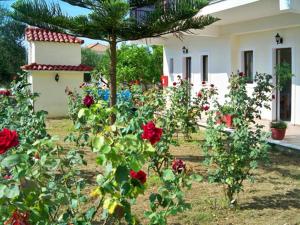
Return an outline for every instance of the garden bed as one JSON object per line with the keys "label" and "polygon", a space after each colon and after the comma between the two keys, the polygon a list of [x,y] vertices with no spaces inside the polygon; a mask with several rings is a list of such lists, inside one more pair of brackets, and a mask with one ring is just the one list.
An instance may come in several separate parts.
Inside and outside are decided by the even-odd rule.
{"label": "garden bed", "polygon": [[[254,171],[257,176],[256,183],[245,182],[245,192],[240,193],[238,201],[239,209],[233,209],[227,208],[222,188],[218,185],[208,183],[206,177],[207,171],[207,167],[201,164],[203,160],[203,153],[198,149],[203,137],[201,134],[193,135],[193,142],[182,142],[181,147],[172,147],[172,154],[176,157],[186,161],[188,169],[192,169],[200,174],[204,177],[204,182],[194,184],[192,189],[186,194],[189,201],[193,206],[191,210],[170,219],[170,224],[175,225],[195,225],[210,224],[227,225],[231,224],[264,225],[268,224],[277,225],[288,224],[286,225],[300,224],[300,154],[296,152],[282,152],[273,148],[270,155],[270,165]],[[87,166],[81,169],[84,177],[88,178],[92,186],[95,185],[95,178],[101,170],[96,163],[96,157],[89,149],[84,150],[87,162]],[[48,130],[51,135],[58,135],[62,141],[72,128],[72,122],[65,119],[63,120],[48,120],[47,123]],[[139,198],[137,206],[134,207],[141,216],[148,206],[147,197],[147,193],[144,197]],[[150,188],[148,190],[149,194],[155,187],[156,178],[150,178],[147,182]],[[67,147],[71,147],[61,141],[60,143]],[[148,224],[145,220],[142,224]]]}

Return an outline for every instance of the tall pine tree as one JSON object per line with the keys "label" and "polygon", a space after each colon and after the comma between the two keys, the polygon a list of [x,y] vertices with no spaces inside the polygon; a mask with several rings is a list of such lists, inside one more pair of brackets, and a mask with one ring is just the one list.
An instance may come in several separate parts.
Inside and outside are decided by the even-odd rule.
{"label": "tall pine tree", "polygon": [[202,29],[206,26],[216,21],[216,19],[210,16],[196,16],[200,9],[208,4],[208,0],[61,0],[72,5],[84,8],[89,10],[88,15],[69,16],[62,11],[58,3],[47,4],[46,0],[17,0],[12,6],[14,10],[12,14],[13,18],[26,23],[30,25],[51,30],[88,38],[106,41],[110,46],[110,83],[111,97],[110,102],[111,106],[116,105],[116,85],[117,43],[124,41],[137,40],[145,38],[158,37],[172,33],[190,32],[191,29]]}

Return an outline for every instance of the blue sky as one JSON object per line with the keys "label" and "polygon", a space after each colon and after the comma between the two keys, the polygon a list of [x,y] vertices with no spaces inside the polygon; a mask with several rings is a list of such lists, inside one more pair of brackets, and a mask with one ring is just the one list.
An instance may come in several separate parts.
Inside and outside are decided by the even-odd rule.
{"label": "blue sky", "polygon": [[[62,10],[68,14],[68,15],[73,16],[84,14],[87,14],[88,12],[88,10],[78,7],[73,6],[67,3],[55,0],[52,1],[46,0],[46,2],[58,2],[61,6]],[[104,43],[101,41],[93,40],[85,38],[81,38],[85,40],[85,44],[89,44],[93,43],[98,42]],[[3,1],[2,4],[7,7],[10,8],[11,4],[12,4],[16,1]]]}

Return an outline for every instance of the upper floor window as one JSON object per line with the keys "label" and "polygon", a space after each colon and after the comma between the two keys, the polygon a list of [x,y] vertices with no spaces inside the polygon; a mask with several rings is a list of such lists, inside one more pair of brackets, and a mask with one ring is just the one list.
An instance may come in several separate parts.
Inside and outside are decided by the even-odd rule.
{"label": "upper floor window", "polygon": [[243,54],[243,73],[244,71],[246,78],[247,76],[248,83],[253,83],[253,51],[244,51]]}

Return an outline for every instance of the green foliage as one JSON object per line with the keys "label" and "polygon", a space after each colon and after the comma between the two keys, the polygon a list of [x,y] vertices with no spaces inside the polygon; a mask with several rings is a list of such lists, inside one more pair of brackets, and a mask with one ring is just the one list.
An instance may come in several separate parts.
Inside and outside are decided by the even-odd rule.
{"label": "green foliage", "polygon": [[81,62],[82,64],[90,66],[94,68],[95,70],[97,66],[98,66],[101,59],[101,55],[100,55],[88,48],[82,48],[81,51]]}
{"label": "green foliage", "polygon": [[271,122],[270,126],[271,128],[282,129],[286,129],[287,127],[287,123],[283,121],[273,121],[275,122]]}
{"label": "green foliage", "polygon": [[25,213],[29,213],[29,220],[30,224],[45,225],[75,223],[78,221],[86,221],[85,215],[79,210],[82,206],[87,201],[87,197],[82,194],[82,190],[84,187],[84,181],[80,176],[76,168],[84,163],[82,157],[77,150],[71,149],[67,151],[54,143],[57,141],[54,137],[50,138],[46,131],[45,120],[46,113],[42,111],[33,111],[33,105],[38,94],[31,94],[26,74],[20,76],[20,82],[13,82],[10,89],[12,96],[0,96],[0,104],[1,108],[0,117],[0,129],[5,128],[17,131],[20,143],[17,147],[10,149],[4,154],[0,155],[0,223],[2,224],[10,218],[15,211],[20,211]]}
{"label": "green foliage", "polygon": [[23,34],[25,27],[23,24],[17,22],[12,20],[8,15],[8,11],[0,5],[0,49],[1,53],[0,58],[0,84],[8,84],[11,80],[20,70],[20,66],[25,65],[25,55],[26,53],[25,48],[22,43],[23,39]]}
{"label": "green foliage", "polygon": [[230,105],[234,105],[233,112],[235,116],[233,120],[233,124],[236,129],[232,132],[228,132],[224,131],[224,125],[216,123],[220,119],[217,113],[221,111],[221,106],[215,98],[213,101],[213,110],[209,111],[208,126],[206,133],[206,141],[204,147],[206,155],[206,162],[213,166],[210,175],[210,181],[223,184],[226,188],[226,194],[229,201],[232,205],[236,203],[235,195],[243,190],[243,180],[248,179],[253,180],[253,174],[250,172],[257,167],[259,161],[266,162],[268,158],[268,151],[269,147],[267,141],[269,134],[263,131],[263,126],[257,124],[257,119],[260,119],[261,111],[262,107],[269,109],[270,96],[273,90],[270,80],[272,76],[265,74],[256,74],[256,86],[251,96],[246,89],[246,78],[238,75],[232,75],[230,79],[229,93],[226,100]]}
{"label": "green foliage", "polygon": [[[156,83],[160,81],[160,75],[161,77],[163,58],[162,47],[158,46],[148,47],[133,45],[129,45],[123,44],[117,51],[118,58],[117,67],[117,80],[118,84],[127,84],[133,81],[139,80],[141,83],[146,84]],[[109,53],[107,52],[101,59],[98,67],[101,73],[109,80]]]}

